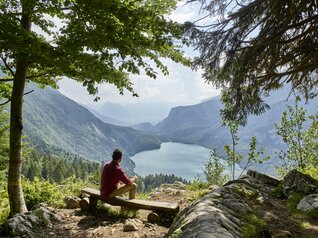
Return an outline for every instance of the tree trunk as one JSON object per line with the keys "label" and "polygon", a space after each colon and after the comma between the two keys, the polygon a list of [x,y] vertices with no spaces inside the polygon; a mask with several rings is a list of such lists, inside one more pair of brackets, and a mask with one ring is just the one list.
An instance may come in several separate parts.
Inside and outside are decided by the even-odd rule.
{"label": "tree trunk", "polygon": [[[27,212],[27,209],[24,198],[21,183],[22,161],[22,132],[23,128],[22,119],[22,109],[24,89],[25,85],[27,72],[29,64],[27,58],[28,56],[23,53],[17,56],[16,71],[15,73],[11,98],[10,123],[10,155],[8,177],[8,190],[10,206],[10,217],[17,213],[23,213]],[[22,3],[22,11],[21,24],[23,28],[27,31],[31,32],[31,12],[33,5],[32,1],[24,0]]]}
{"label": "tree trunk", "polygon": [[8,184],[8,190],[10,205],[10,215],[27,212],[27,210],[23,195],[21,184],[22,158],[22,131],[23,127],[22,122],[22,110],[23,96],[26,76],[27,64],[20,59],[17,63],[16,73],[13,86],[12,95],[10,115],[10,159],[9,163]]}

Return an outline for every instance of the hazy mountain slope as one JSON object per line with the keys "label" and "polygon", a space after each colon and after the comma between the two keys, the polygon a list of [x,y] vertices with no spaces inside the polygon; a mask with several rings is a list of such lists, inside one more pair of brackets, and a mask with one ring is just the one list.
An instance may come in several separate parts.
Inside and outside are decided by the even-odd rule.
{"label": "hazy mountain slope", "polygon": [[218,97],[215,98],[199,104],[188,106],[183,106],[172,108],[167,118],[166,118],[161,122],[156,125],[156,130],[161,134],[166,135],[179,141],[190,143],[196,143],[204,146],[211,147],[211,140],[216,138],[210,132],[217,133],[223,130],[221,124],[220,120],[219,111],[222,105],[221,104]]}
{"label": "hazy mountain slope", "polygon": [[120,120],[126,121],[130,123],[132,123],[130,112],[129,112],[123,107],[118,103],[106,102],[97,108],[93,108],[99,113],[107,117],[113,118],[117,118]]}
{"label": "hazy mountain slope", "polygon": [[[138,102],[138,100],[134,98],[131,103],[119,103],[105,102],[100,105],[96,104],[90,104],[86,106],[92,108],[96,111],[101,115],[121,121],[126,122],[125,126],[127,125],[131,126],[132,125],[136,125],[142,123],[148,122],[152,124],[156,124],[168,115],[169,112],[172,107],[172,104],[166,102],[156,101],[158,102],[144,101],[142,100]],[[99,117],[98,115],[95,116]]]}
{"label": "hazy mountain slope", "polygon": [[120,120],[115,119],[104,115],[100,113],[96,110],[88,106],[84,105],[81,105],[84,107],[89,110],[92,114],[104,122],[110,124],[121,126],[129,126],[130,124],[130,123]]}
{"label": "hazy mountain slope", "polygon": [[[39,149],[47,150],[51,148],[60,148],[64,150],[91,160],[103,161],[110,158],[110,154],[114,148],[119,147],[125,151],[126,157],[144,150],[157,148],[161,145],[154,136],[146,135],[128,127],[122,127],[104,123],[85,108],[59,93],[58,91],[48,88],[43,90],[38,88],[33,85],[29,85],[26,90],[34,89],[34,92],[25,97],[23,117],[24,115],[24,130],[30,140],[34,142]],[[131,168],[133,162],[127,160],[125,164]]]}
{"label": "hazy mountain slope", "polygon": [[[156,131],[165,136],[176,141],[188,143],[195,143],[210,148],[216,148],[221,155],[224,153],[223,149],[224,145],[230,143],[230,134],[227,128],[221,126],[221,120],[219,114],[222,105],[219,101],[219,96],[205,102],[195,105],[172,108],[167,118],[155,126]],[[279,102],[277,94],[274,99],[267,98],[268,103],[272,102],[270,110],[258,116],[250,116],[246,127],[241,127],[239,131],[240,143],[237,150],[246,155],[250,138],[255,135],[257,137],[258,145],[264,147],[266,152],[272,156],[272,160],[262,165],[259,169],[266,172],[273,172],[274,164],[278,163],[275,152],[286,147],[281,140],[276,134],[274,123],[280,121],[283,111],[286,110],[286,104],[293,105],[293,100],[286,101],[284,96]],[[303,105],[307,110],[309,115],[317,112],[318,98],[316,98]],[[286,93],[281,94],[286,96]]]}

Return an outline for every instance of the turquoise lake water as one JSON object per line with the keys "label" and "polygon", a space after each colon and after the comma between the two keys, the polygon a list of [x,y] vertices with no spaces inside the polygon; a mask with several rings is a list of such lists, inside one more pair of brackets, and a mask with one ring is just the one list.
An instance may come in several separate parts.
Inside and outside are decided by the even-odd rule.
{"label": "turquoise lake water", "polygon": [[[179,143],[168,142],[166,143],[162,143],[160,149],[145,151],[137,154],[130,158],[136,163],[135,172],[142,176],[159,173],[166,174],[173,174],[181,177],[188,180],[192,180],[199,175],[203,178],[203,173],[204,163],[208,161],[210,152],[210,149],[197,145],[191,145]],[[242,170],[237,166],[236,175],[239,175]],[[227,165],[225,161],[221,160],[223,165]],[[229,170],[226,170],[226,173],[229,173]]]}

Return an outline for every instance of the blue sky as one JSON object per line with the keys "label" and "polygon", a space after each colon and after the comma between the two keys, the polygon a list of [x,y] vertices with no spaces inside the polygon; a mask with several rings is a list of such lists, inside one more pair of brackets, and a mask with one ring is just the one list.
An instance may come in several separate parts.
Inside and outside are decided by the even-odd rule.
{"label": "blue sky", "polygon": [[[80,103],[97,107],[104,102],[107,101],[123,104],[138,104],[154,102],[166,103],[172,106],[196,104],[210,97],[218,95],[219,91],[215,89],[212,85],[205,83],[201,76],[202,71],[193,72],[191,69],[175,63],[170,60],[163,59],[163,62],[168,66],[170,74],[166,76],[159,74],[156,80],[151,79],[144,75],[131,75],[130,77],[134,85],[134,89],[140,97],[136,98],[131,96],[131,93],[127,92],[123,96],[119,94],[117,89],[113,86],[108,84],[99,85],[99,95],[101,99],[98,103],[93,102],[94,97],[90,96],[82,86],[74,81],[69,79],[65,79],[59,82],[60,92],[72,99]],[[181,2],[178,6],[177,10],[173,12],[169,18],[182,23],[186,21],[190,21],[194,20],[198,17],[199,9],[198,5],[189,4],[185,5]],[[190,48],[184,50],[186,55],[192,57],[197,53]]]}

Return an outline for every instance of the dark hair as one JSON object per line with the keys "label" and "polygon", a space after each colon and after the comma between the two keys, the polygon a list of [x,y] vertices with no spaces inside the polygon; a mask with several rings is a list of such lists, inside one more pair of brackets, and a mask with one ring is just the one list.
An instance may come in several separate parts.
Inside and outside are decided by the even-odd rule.
{"label": "dark hair", "polygon": [[112,159],[114,160],[118,160],[122,158],[122,151],[119,149],[115,149],[113,152]]}

